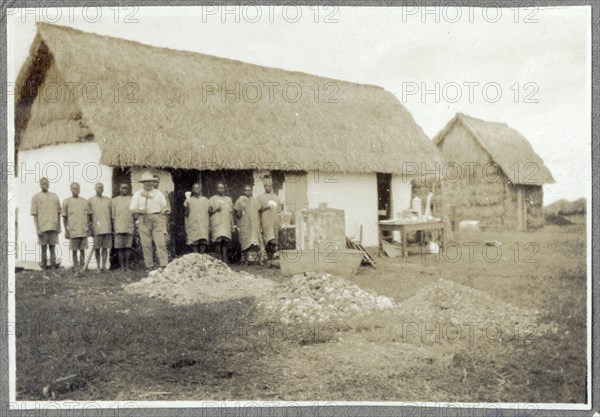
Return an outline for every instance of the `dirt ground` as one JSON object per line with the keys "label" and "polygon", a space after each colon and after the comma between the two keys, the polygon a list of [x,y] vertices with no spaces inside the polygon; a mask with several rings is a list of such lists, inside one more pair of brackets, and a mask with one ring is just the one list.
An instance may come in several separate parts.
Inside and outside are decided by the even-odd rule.
{"label": "dirt ground", "polygon": [[[525,402],[585,402],[586,396],[586,246],[585,225],[577,224],[568,226],[548,226],[533,233],[481,233],[474,235],[454,235],[451,243],[440,256],[413,254],[406,259],[377,258],[377,269],[363,266],[352,281],[362,287],[392,298],[401,303],[440,278],[480,290],[503,302],[539,312],[536,323],[520,323],[511,328],[499,328],[492,323],[458,323],[449,334],[446,324],[414,320],[407,323],[386,312],[352,320],[311,325],[283,325],[262,314],[251,297],[215,303],[174,306],[163,300],[126,293],[122,285],[143,279],[144,272],[94,274],[23,272],[16,274],[17,400],[271,400]],[[283,283],[277,269],[262,267],[244,267],[252,273]],[[501,241],[501,256],[497,257],[497,248],[482,245],[484,241]]]}

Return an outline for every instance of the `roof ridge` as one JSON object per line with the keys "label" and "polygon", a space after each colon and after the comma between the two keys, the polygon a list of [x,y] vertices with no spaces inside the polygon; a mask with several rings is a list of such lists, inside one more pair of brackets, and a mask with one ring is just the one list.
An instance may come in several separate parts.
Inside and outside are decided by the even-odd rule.
{"label": "roof ridge", "polygon": [[459,115],[463,117],[463,118],[472,119],[483,123],[501,125],[501,126],[505,126],[511,129],[516,131],[517,130],[513,128],[507,123],[503,121],[493,121],[487,120],[469,115],[464,113],[460,112],[456,114]]}
{"label": "roof ridge", "polygon": [[166,47],[147,44],[139,41],[85,31],[71,27],[43,22],[37,22],[38,33],[48,28],[52,28],[49,30],[58,30],[102,38],[115,41],[128,43],[146,48],[172,53],[187,55],[196,55],[227,62],[271,70],[281,71],[291,75],[296,74],[304,76],[318,77],[329,81],[370,88],[379,89],[390,92],[383,87],[373,84],[361,83],[345,80],[330,77],[301,71],[288,70],[283,68],[264,65],[251,63],[246,61],[209,54],[201,52]]}
{"label": "roof ridge", "polygon": [[469,116],[461,113],[457,113],[457,117],[460,122],[464,125],[466,129],[474,138],[484,151],[488,154],[492,161],[494,161],[495,157],[489,148],[483,142],[480,136],[476,130],[470,125],[467,119]]}
{"label": "roof ridge", "polygon": [[[100,148],[100,163],[112,166],[166,166],[189,169],[219,166],[236,169],[247,164],[276,163],[284,166],[290,162],[302,170],[334,161],[339,172],[371,173],[376,172],[404,173],[402,161],[441,162],[441,155],[400,100],[390,91],[345,81],[339,81],[335,106],[324,100],[316,100],[308,91],[313,85],[336,81],[315,75],[261,66],[190,51],[172,50],[142,43],[50,24],[38,24],[37,47],[31,51],[30,60],[41,54],[54,57],[53,65],[57,78],[71,77],[82,82],[93,80],[103,88],[110,88],[115,82],[135,79],[138,90],[145,92],[131,105],[125,100],[114,100],[111,94],[100,95],[99,101],[84,100],[82,94],[77,95],[78,106]],[[44,99],[15,115],[21,120],[19,134],[22,139],[15,148],[20,151],[58,144],[80,142],[79,125],[63,114],[51,115]],[[215,93],[211,101],[199,94],[206,80],[221,80],[231,83],[278,81],[281,86],[294,81],[307,91],[294,101],[279,91],[276,104],[263,92],[258,101],[234,99],[224,100]],[[46,120],[55,120],[50,131]],[[33,63],[21,70],[27,72]],[[350,145],[356,152],[347,152]]]}
{"label": "roof ridge", "polygon": [[[499,131],[512,142],[511,146],[521,147],[521,151],[527,154],[534,161],[540,165],[539,169],[543,170],[546,177],[545,183],[551,183],[555,181],[551,173],[526,137],[517,130],[505,122],[499,122],[489,121],[470,116],[458,111],[446,127],[440,131],[436,137],[436,145],[439,145],[450,129],[456,122],[460,122],[466,131],[472,136],[475,141],[493,161],[502,167],[503,170],[508,176],[503,159],[503,154],[498,148],[495,138]],[[490,139],[490,133],[489,129],[495,130],[494,139]],[[521,183],[519,178],[517,183]]]}

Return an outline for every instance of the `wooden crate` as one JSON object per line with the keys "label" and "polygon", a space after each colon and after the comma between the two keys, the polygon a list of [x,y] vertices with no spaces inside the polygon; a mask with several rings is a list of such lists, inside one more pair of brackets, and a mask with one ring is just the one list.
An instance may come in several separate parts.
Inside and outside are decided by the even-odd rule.
{"label": "wooden crate", "polygon": [[287,277],[306,272],[328,273],[345,278],[350,278],[355,275],[360,265],[364,255],[360,250],[344,249],[336,251],[330,251],[302,250],[298,249],[296,250],[283,250],[279,252],[279,258],[282,277],[283,276]]}
{"label": "wooden crate", "polygon": [[296,240],[297,248],[303,250],[312,250],[318,248],[322,249],[327,245],[335,245],[339,251],[346,247],[345,224],[345,217],[344,210],[324,207],[314,209],[304,209],[296,212],[295,222],[296,228]]}

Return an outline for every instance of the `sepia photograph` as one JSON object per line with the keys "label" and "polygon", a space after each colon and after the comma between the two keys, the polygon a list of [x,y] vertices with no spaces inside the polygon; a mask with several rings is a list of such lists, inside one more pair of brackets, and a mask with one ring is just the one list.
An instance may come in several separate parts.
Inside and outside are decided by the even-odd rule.
{"label": "sepia photograph", "polygon": [[143,415],[144,409],[189,407],[196,414],[271,412],[333,416],[352,406],[393,406],[388,415],[468,416],[553,415],[595,416],[592,345],[599,329],[592,314],[592,182],[592,89],[593,17],[598,18],[598,5],[501,4],[491,5],[305,5],[91,6],[87,4],[6,8],[6,112],[8,133],[2,156],[6,187],[3,296],[8,296],[1,332],[8,358],[5,408],[14,413],[34,410],[44,416],[67,410],[73,415],[92,409],[112,417]]}

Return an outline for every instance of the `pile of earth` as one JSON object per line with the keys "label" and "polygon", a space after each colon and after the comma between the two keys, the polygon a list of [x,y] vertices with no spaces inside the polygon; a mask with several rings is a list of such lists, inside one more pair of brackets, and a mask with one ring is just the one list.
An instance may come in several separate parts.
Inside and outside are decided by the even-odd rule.
{"label": "pile of earth", "polygon": [[573,201],[569,201],[565,199],[561,199],[547,206],[543,207],[543,211],[545,215],[551,214],[556,215],[564,216],[575,215],[585,215],[586,213],[587,202],[585,198],[581,198]]}
{"label": "pile of earth", "polygon": [[324,322],[349,317],[364,316],[374,312],[394,309],[396,305],[393,299],[383,296],[379,296],[374,292],[362,289],[356,285],[342,278],[325,273],[321,274],[312,272],[293,276],[287,283],[276,287],[258,304],[268,312],[276,314],[283,323],[306,322]]}
{"label": "pile of earth", "polygon": [[140,281],[124,286],[127,292],[146,295],[152,298],[164,298],[177,305],[214,302],[245,297],[258,297],[272,290],[274,285],[272,281],[252,275],[243,271],[239,272],[232,271],[227,264],[208,255],[195,253],[183,256],[174,260],[163,269],[150,272],[148,276]]}
{"label": "pile of earth", "polygon": [[421,323],[436,324],[445,324],[450,323],[454,324],[473,323],[483,326],[490,324],[494,324],[506,329],[513,329],[515,325],[527,325],[537,322],[538,311],[533,311],[510,304],[498,299],[487,293],[449,280],[441,279],[424,287],[398,307],[397,312],[402,319]]}

